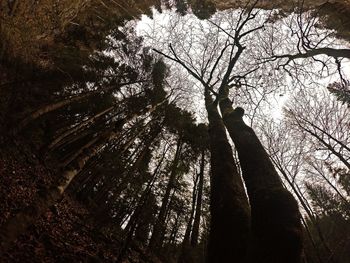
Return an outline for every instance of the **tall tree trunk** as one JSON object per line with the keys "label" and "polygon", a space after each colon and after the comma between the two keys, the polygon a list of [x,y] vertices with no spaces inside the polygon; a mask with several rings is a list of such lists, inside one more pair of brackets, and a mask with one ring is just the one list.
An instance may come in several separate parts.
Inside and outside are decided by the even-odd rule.
{"label": "tall tree trunk", "polygon": [[95,142],[90,148],[86,148],[81,154],[65,168],[59,181],[54,184],[43,194],[37,196],[32,204],[8,220],[0,229],[0,248],[6,250],[17,238],[21,234],[32,224],[34,223],[36,219],[52,205],[56,203],[62,196],[65,191],[77,174],[83,170],[87,162],[100,151],[107,142],[119,136],[122,128],[125,123],[142,114],[150,113],[156,110],[158,106],[162,105],[166,100],[166,99],[156,104],[146,108],[141,112],[133,114],[117,122],[113,128],[108,130],[101,134]]}
{"label": "tall tree trunk", "polygon": [[312,131],[303,126],[302,125],[299,121],[298,123],[298,126],[304,131],[308,133],[315,138],[322,144],[333,154],[350,170],[350,164],[339,151],[335,151],[337,150],[329,143],[328,143],[320,136],[315,132]]}
{"label": "tall tree trunk", "polygon": [[190,237],[191,235],[193,222],[196,204],[197,191],[197,187],[199,176],[199,174],[196,174],[196,179],[195,177],[194,184],[192,194],[192,202],[190,214],[189,219],[187,223],[185,234],[183,239],[182,244],[181,252],[179,257],[178,262],[184,262],[182,263],[192,262],[191,257],[191,253],[192,251],[190,245]]}
{"label": "tall tree trunk", "polygon": [[119,89],[123,86],[135,83],[136,82],[130,82],[126,83],[121,83],[117,86],[108,86],[103,88],[88,92],[80,94],[64,99],[60,101],[51,103],[52,104],[45,105],[36,110],[32,112],[25,118],[19,122],[17,126],[13,129],[13,133],[17,133],[23,129],[25,127],[31,122],[40,117],[43,115],[61,108],[72,103],[77,102],[90,97],[93,95],[99,94],[102,92],[111,92],[115,90]]}
{"label": "tall tree trunk", "polygon": [[[147,205],[150,205],[149,201],[151,194],[151,189],[156,179],[157,173],[155,172],[152,177],[148,182],[146,188],[142,193],[140,198],[138,200],[136,205],[124,230],[125,234],[125,237],[120,247],[118,257],[116,262],[123,262],[131,243],[136,229],[138,234],[139,241],[143,241],[143,243],[146,243],[149,231],[151,224],[153,214],[152,211],[146,211]],[[139,217],[144,216],[143,220]],[[151,205],[148,209],[152,209]]]}
{"label": "tall tree trunk", "polygon": [[[276,167],[284,177],[287,182],[292,189],[295,195],[297,196],[300,203],[304,209],[304,210],[307,214],[310,221],[314,226],[318,235],[319,239],[327,253],[332,254],[333,252],[329,247],[327,243],[323,233],[321,229],[317,218],[312,210],[311,206],[310,205],[300,190],[289,177],[287,173],[283,168],[280,163],[276,162],[273,158],[272,160]],[[315,246],[315,250],[319,259],[320,262],[323,262],[319,253],[320,248]],[[305,221],[304,225],[307,229],[307,225]],[[312,242],[312,238],[310,235],[310,239]],[[335,261],[330,261],[333,262]]]}
{"label": "tall tree trunk", "polygon": [[166,151],[164,151],[164,153],[157,165],[150,179],[147,184],[147,185],[140,198],[132,216],[128,223],[128,224],[125,229],[127,231],[132,232],[134,227],[138,224],[139,224],[141,220],[140,216],[144,208],[147,204],[147,203],[150,198],[152,192],[151,191],[154,184],[158,176],[158,173],[161,166],[163,162],[165,157]]}
{"label": "tall tree trunk", "polygon": [[97,135],[83,145],[77,150],[67,158],[60,164],[60,166],[65,167],[67,166],[73,161],[80,155],[85,151],[92,147],[100,138],[100,137],[101,136]]}
{"label": "tall tree trunk", "polygon": [[195,215],[192,231],[191,238],[191,245],[192,247],[196,247],[198,243],[199,234],[200,220],[202,208],[202,197],[204,180],[204,176],[205,158],[205,150],[202,151],[202,152],[200,168],[199,176],[199,180],[197,190],[196,210]]}
{"label": "tall tree trunk", "polygon": [[75,133],[86,126],[92,124],[100,117],[110,112],[114,109],[114,106],[112,106],[98,113],[84,121],[67,130],[58,136],[47,146],[48,150],[51,150],[62,144],[62,141],[68,136]]}
{"label": "tall tree trunk", "polygon": [[38,195],[31,205],[8,220],[0,229],[0,247],[3,249],[7,249],[17,237],[25,231],[29,225],[33,224],[37,218],[51,206],[57,202],[62,196],[62,195],[76,175],[82,170],[89,159],[98,153],[101,148],[106,142],[118,136],[119,132],[117,131],[107,131],[99,137],[99,140],[93,146],[82,153],[65,169],[59,182],[52,186],[42,195]]}
{"label": "tall tree trunk", "polygon": [[[154,198],[152,194],[152,189],[157,178],[158,178],[159,172],[168,150],[165,146],[162,156],[153,172],[151,179],[144,192],[140,199],[138,206],[135,210],[133,216],[135,224],[137,225],[135,231],[135,238],[140,241],[144,244],[147,242],[151,224],[154,214],[147,211],[147,206],[150,206],[150,202],[156,204],[155,199],[153,202],[149,199],[152,197]],[[142,213],[147,214],[148,219],[146,223],[143,217],[142,218]]]}
{"label": "tall tree trunk", "polygon": [[149,247],[151,250],[155,251],[160,248],[162,242],[161,242],[166,216],[167,208],[170,200],[171,190],[173,189],[176,179],[178,163],[181,155],[182,144],[182,140],[181,136],[180,136],[177,143],[177,146],[174,158],[172,165],[171,171],[166,189],[164,196],[162,200],[162,204],[158,215],[156,223],[154,227],[150,242]]}
{"label": "tall tree trunk", "polygon": [[[103,183],[104,187],[103,187],[95,198],[95,201],[97,204],[105,201],[110,192],[113,191],[114,198],[117,198],[127,185],[128,182],[127,177],[132,177],[134,173],[140,166],[145,156],[154,140],[159,133],[158,132],[162,128],[158,127],[155,131],[152,131],[152,137],[147,140],[141,152],[135,160],[133,164],[130,164],[130,168],[123,172],[115,173],[114,176],[109,176],[104,179]],[[131,138],[128,142],[119,149],[118,154],[120,157],[124,153],[129,146],[133,143],[138,136],[144,132],[144,128],[150,123],[148,123],[136,132],[138,133]],[[111,205],[113,205],[113,201],[110,201],[108,207],[102,206],[97,210],[97,213],[105,213],[109,210]],[[116,183],[116,181],[120,181],[120,183]]]}
{"label": "tall tree trunk", "polygon": [[199,175],[198,173],[194,182],[194,183],[192,195],[192,201],[190,215],[189,219],[187,223],[186,229],[183,241],[187,243],[189,243],[191,231],[192,231],[192,226],[194,215],[196,202],[197,190],[197,186]]}
{"label": "tall tree trunk", "polygon": [[246,185],[251,207],[252,219],[252,232],[255,240],[254,251],[255,258],[253,262],[276,263],[297,263],[301,262],[302,249],[303,245],[301,217],[296,200],[289,191],[284,188],[281,180],[264,148],[252,128],[248,127],[243,121],[244,110],[240,108],[233,109],[230,100],[226,98],[220,101],[220,106],[224,122],[237,149],[243,176]]}
{"label": "tall tree trunk", "polygon": [[[168,244],[172,245],[176,244],[176,238],[179,231],[179,228],[181,215],[180,213],[176,213],[174,225],[173,223],[173,226],[169,236]],[[186,262],[190,262],[192,261],[188,261]]]}
{"label": "tall tree trunk", "polygon": [[242,180],[237,170],[233,156],[232,150],[228,140],[223,122],[219,114],[216,103],[213,103],[212,99],[207,90],[205,94],[206,109],[208,114],[209,124],[209,135],[211,155],[211,183],[210,206],[211,218],[208,251],[208,263],[218,263],[235,262],[237,263],[246,262],[248,245],[250,234],[250,209]]}
{"label": "tall tree trunk", "polygon": [[[149,152],[152,144],[161,130],[161,126],[157,126],[154,130],[150,131],[152,136],[146,140],[141,150],[135,159],[135,160],[126,171],[114,174],[109,176],[103,180],[103,186],[98,192],[94,199],[95,203],[99,206],[96,210],[95,217],[97,218],[102,217],[109,214],[111,210],[115,203],[115,201],[120,195],[130,181],[132,177],[135,177],[134,173],[138,174],[137,171],[141,172],[140,166],[145,162],[145,158]],[[132,236],[137,222],[135,219],[135,214],[137,220],[138,218],[139,210],[142,208],[143,204],[141,205],[139,201],[132,215],[131,216],[125,229],[125,233],[127,233],[127,237],[124,242],[124,245],[131,241]],[[117,154],[121,156],[123,152],[127,146],[123,146]],[[140,135],[148,124],[137,131],[137,135]],[[123,246],[120,250],[120,256],[124,256],[124,252]],[[113,196],[107,199],[111,192],[113,192]],[[132,143],[137,136],[131,139]],[[124,145],[129,145],[130,143],[129,141]],[[118,184],[116,182],[118,181],[122,181]],[[143,195],[142,193],[141,199],[142,201]],[[145,192],[148,189],[147,185]],[[129,231],[131,234],[129,235]]]}

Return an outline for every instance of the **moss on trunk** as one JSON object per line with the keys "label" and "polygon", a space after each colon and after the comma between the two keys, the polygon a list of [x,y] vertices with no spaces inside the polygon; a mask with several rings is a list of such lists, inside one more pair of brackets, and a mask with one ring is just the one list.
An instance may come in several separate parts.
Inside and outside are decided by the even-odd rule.
{"label": "moss on trunk", "polygon": [[300,214],[296,200],[288,190],[284,188],[280,178],[263,146],[258,138],[252,128],[246,125],[243,120],[244,110],[241,108],[232,109],[231,102],[227,99],[220,102],[220,107],[223,114],[223,120],[237,149],[243,176],[246,185],[251,207],[252,219],[252,232],[254,239],[254,262],[278,263],[282,262],[287,263],[297,263],[301,261],[302,247],[303,240],[302,235],[302,228]]}
{"label": "moss on trunk", "polygon": [[211,157],[211,190],[210,205],[211,219],[208,249],[208,262],[246,262],[250,230],[250,211],[248,202],[241,177],[238,172],[233,156],[232,150],[227,138],[224,124],[218,112],[217,105],[213,103],[208,93],[206,96],[206,106],[209,122],[209,130]]}

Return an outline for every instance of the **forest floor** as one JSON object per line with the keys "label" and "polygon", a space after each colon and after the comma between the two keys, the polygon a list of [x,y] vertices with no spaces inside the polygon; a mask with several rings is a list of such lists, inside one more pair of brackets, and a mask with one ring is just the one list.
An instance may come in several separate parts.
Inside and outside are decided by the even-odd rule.
{"label": "forest floor", "polygon": [[[116,236],[104,234],[95,227],[93,221],[86,222],[86,219],[91,218],[89,210],[67,193],[58,204],[52,207],[30,227],[25,234],[21,235],[12,247],[0,256],[0,262],[115,262],[120,248],[120,242]],[[5,146],[0,147],[0,225],[17,212],[30,204],[36,194],[40,192],[42,188],[50,184],[55,178],[53,171],[31,150],[30,146],[19,140],[7,140]],[[135,246],[130,249],[128,259],[123,262],[155,262],[155,260],[148,259],[148,255],[140,248]]]}

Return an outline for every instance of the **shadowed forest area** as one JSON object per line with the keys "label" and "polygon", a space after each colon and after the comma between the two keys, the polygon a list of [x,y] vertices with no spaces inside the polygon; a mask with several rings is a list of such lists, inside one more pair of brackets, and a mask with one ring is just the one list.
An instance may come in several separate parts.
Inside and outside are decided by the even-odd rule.
{"label": "shadowed forest area", "polygon": [[27,0],[2,0],[0,4],[0,262],[60,262],[247,263],[350,263],[350,2],[346,0],[327,1],[323,0],[250,1],[222,0]]}

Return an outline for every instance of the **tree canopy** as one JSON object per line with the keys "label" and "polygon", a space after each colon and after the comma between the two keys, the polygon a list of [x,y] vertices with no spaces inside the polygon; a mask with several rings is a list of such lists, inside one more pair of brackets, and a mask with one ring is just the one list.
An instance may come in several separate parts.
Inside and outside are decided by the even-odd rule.
{"label": "tree canopy", "polygon": [[9,1],[0,4],[0,185],[0,260],[6,262],[28,261],[59,262],[59,257],[68,262],[257,262],[261,263],[348,262],[350,258],[350,139],[349,126],[350,80],[349,30],[345,27],[349,5],[344,2],[293,1],[270,3],[263,1],[201,1],[193,0],[124,2],[111,0],[101,1]]}

